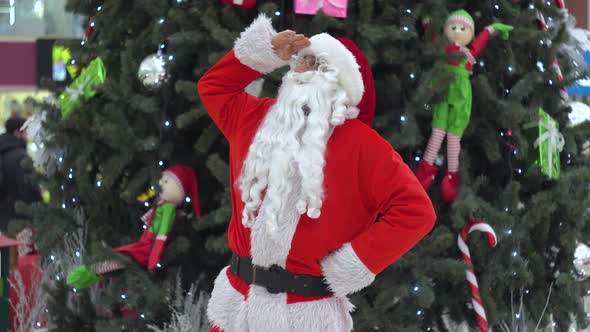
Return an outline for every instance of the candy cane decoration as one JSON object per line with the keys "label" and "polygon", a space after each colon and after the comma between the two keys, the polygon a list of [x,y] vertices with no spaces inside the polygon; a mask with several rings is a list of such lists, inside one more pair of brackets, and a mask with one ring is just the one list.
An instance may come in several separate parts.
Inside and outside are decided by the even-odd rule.
{"label": "candy cane decoration", "polygon": [[496,234],[490,225],[482,221],[476,220],[471,216],[469,222],[462,230],[458,237],[458,245],[465,261],[468,265],[466,272],[466,278],[471,289],[473,306],[476,313],[480,328],[480,332],[488,332],[489,329],[487,319],[481,298],[476,277],[473,270],[473,265],[471,259],[470,252],[466,243],[467,241],[468,234],[475,231],[485,232],[488,238],[488,243],[490,247],[496,246],[497,242]]}
{"label": "candy cane decoration", "polygon": [[[536,14],[539,26],[542,30],[546,32],[548,28],[543,14],[537,9]],[[555,57],[552,65],[556,73],[558,81],[563,81],[563,76],[557,58]],[[556,7],[559,9],[565,9],[565,4],[563,0],[556,0]],[[568,95],[565,85],[561,89],[560,93],[563,99],[567,99]]]}

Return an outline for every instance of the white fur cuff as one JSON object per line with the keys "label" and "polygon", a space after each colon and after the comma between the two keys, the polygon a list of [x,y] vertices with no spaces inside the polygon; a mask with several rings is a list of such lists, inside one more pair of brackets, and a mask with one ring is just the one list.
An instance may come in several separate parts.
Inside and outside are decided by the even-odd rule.
{"label": "white fur cuff", "polygon": [[287,65],[289,61],[285,61],[279,58],[272,49],[271,39],[277,33],[272,26],[271,19],[265,15],[261,13],[246,30],[242,32],[240,36],[236,41],[234,47],[235,54],[241,63],[249,67],[262,73],[268,73],[280,67]]}
{"label": "white fur cuff", "polygon": [[323,259],[321,263],[322,272],[327,283],[331,291],[338,297],[343,297],[347,295],[358,291],[370,285],[375,280],[375,274],[370,271],[362,262],[354,251],[350,243],[346,243],[339,249],[330,254]]}

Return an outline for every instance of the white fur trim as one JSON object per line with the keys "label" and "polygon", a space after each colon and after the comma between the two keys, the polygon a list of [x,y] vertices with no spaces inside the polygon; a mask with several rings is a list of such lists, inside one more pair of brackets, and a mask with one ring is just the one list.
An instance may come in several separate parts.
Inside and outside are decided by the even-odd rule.
{"label": "white fur trim", "polygon": [[468,26],[474,31],[474,23],[467,18],[467,17],[460,15],[453,15],[449,17],[448,18],[445,24],[445,25],[451,22],[459,22],[464,24]]}
{"label": "white fur trim", "polygon": [[236,290],[231,285],[227,276],[227,266],[219,274],[214,283],[214,287],[207,309],[207,316],[212,325],[219,327],[225,332],[248,332],[247,319],[247,304],[244,299],[244,296]]}
{"label": "white fur trim", "polygon": [[330,254],[321,261],[322,272],[329,287],[336,296],[343,297],[347,295],[358,291],[370,285],[375,280],[375,274],[368,269],[359,258],[352,247],[350,243],[346,243],[339,249]]}
{"label": "white fur trim", "polygon": [[241,63],[249,67],[262,73],[268,73],[280,67],[288,64],[288,62],[281,59],[276,55],[272,48],[271,39],[277,33],[273,27],[271,19],[262,13],[254,20],[250,26],[243,31],[235,43],[234,48],[235,55]]}
{"label": "white fur trim", "polygon": [[336,39],[326,33],[322,33],[313,36],[309,39],[312,44],[301,52],[305,53],[312,53],[317,56],[323,55],[325,60],[327,60],[328,65],[335,67],[338,71],[338,81],[345,90],[349,100],[348,106],[356,106],[362,98],[364,91],[364,86],[361,73],[360,74],[359,66],[353,54],[341,43]]}
{"label": "white fur trim", "polygon": [[289,323],[290,331],[296,332],[300,331],[311,332],[348,332],[353,330],[353,321],[350,313],[354,310],[354,306],[345,298],[334,297],[315,301],[295,303],[288,305]]}
{"label": "white fur trim", "polygon": [[255,285],[251,285],[248,297],[248,323],[249,331],[269,332],[290,331],[289,326],[289,320],[287,304],[287,293],[271,294],[265,288]]}
{"label": "white fur trim", "polygon": [[227,268],[223,268],[216,280],[214,288],[207,310],[208,317],[212,325],[219,327],[225,332],[247,332],[252,331],[263,332],[350,332],[353,327],[353,322],[350,313],[354,308],[347,299],[334,297],[314,301],[286,304],[286,294],[270,294],[263,288],[255,285],[250,288],[247,303],[242,295],[233,288],[229,282],[226,272]]}

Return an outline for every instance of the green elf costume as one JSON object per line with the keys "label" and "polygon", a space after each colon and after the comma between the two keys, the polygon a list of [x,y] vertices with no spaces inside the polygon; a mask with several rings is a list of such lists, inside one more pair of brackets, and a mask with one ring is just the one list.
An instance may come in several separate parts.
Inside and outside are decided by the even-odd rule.
{"label": "green elf costume", "polygon": [[[115,251],[128,255],[150,271],[155,269],[164,251],[169,234],[182,211],[177,211],[177,207],[185,201],[185,196],[190,198],[196,216],[201,217],[196,178],[193,169],[187,166],[176,165],[170,167],[164,171],[159,183],[161,190],[156,206],[149,210],[142,218],[145,229],[139,241],[112,249]],[[111,272],[124,268],[122,264],[116,261],[106,261],[95,264],[92,268],[82,265],[70,273],[67,278],[67,283],[77,288],[84,288],[92,286],[102,279],[102,275]]]}
{"label": "green elf costume", "polygon": [[445,136],[447,137],[447,153],[448,167],[441,185],[443,199],[448,203],[453,202],[457,195],[460,182],[458,172],[459,164],[460,140],[469,123],[472,106],[472,92],[470,80],[470,73],[477,56],[488,42],[492,34],[500,32],[504,41],[508,39],[512,26],[496,23],[486,27],[474,40],[474,21],[470,14],[464,10],[458,10],[451,13],[444,26],[444,31],[451,44],[445,49],[448,56],[459,52],[465,56],[465,60],[457,61],[450,58],[447,62],[448,67],[454,74],[454,79],[450,84],[447,97],[433,107],[433,119],[432,124],[433,130],[425,154],[415,174],[425,189],[430,186],[439,169],[434,163]]}

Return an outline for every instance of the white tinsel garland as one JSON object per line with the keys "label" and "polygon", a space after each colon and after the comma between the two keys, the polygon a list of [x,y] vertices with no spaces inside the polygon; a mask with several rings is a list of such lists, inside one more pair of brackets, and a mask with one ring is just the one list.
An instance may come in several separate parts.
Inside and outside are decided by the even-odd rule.
{"label": "white tinsel garland", "polygon": [[155,332],[209,332],[210,328],[206,314],[207,303],[209,296],[204,292],[198,291],[196,283],[192,284],[189,291],[184,296],[182,293],[180,274],[177,274],[176,287],[171,303],[172,315],[170,322],[165,324],[162,329],[154,325],[148,325],[148,329]]}

